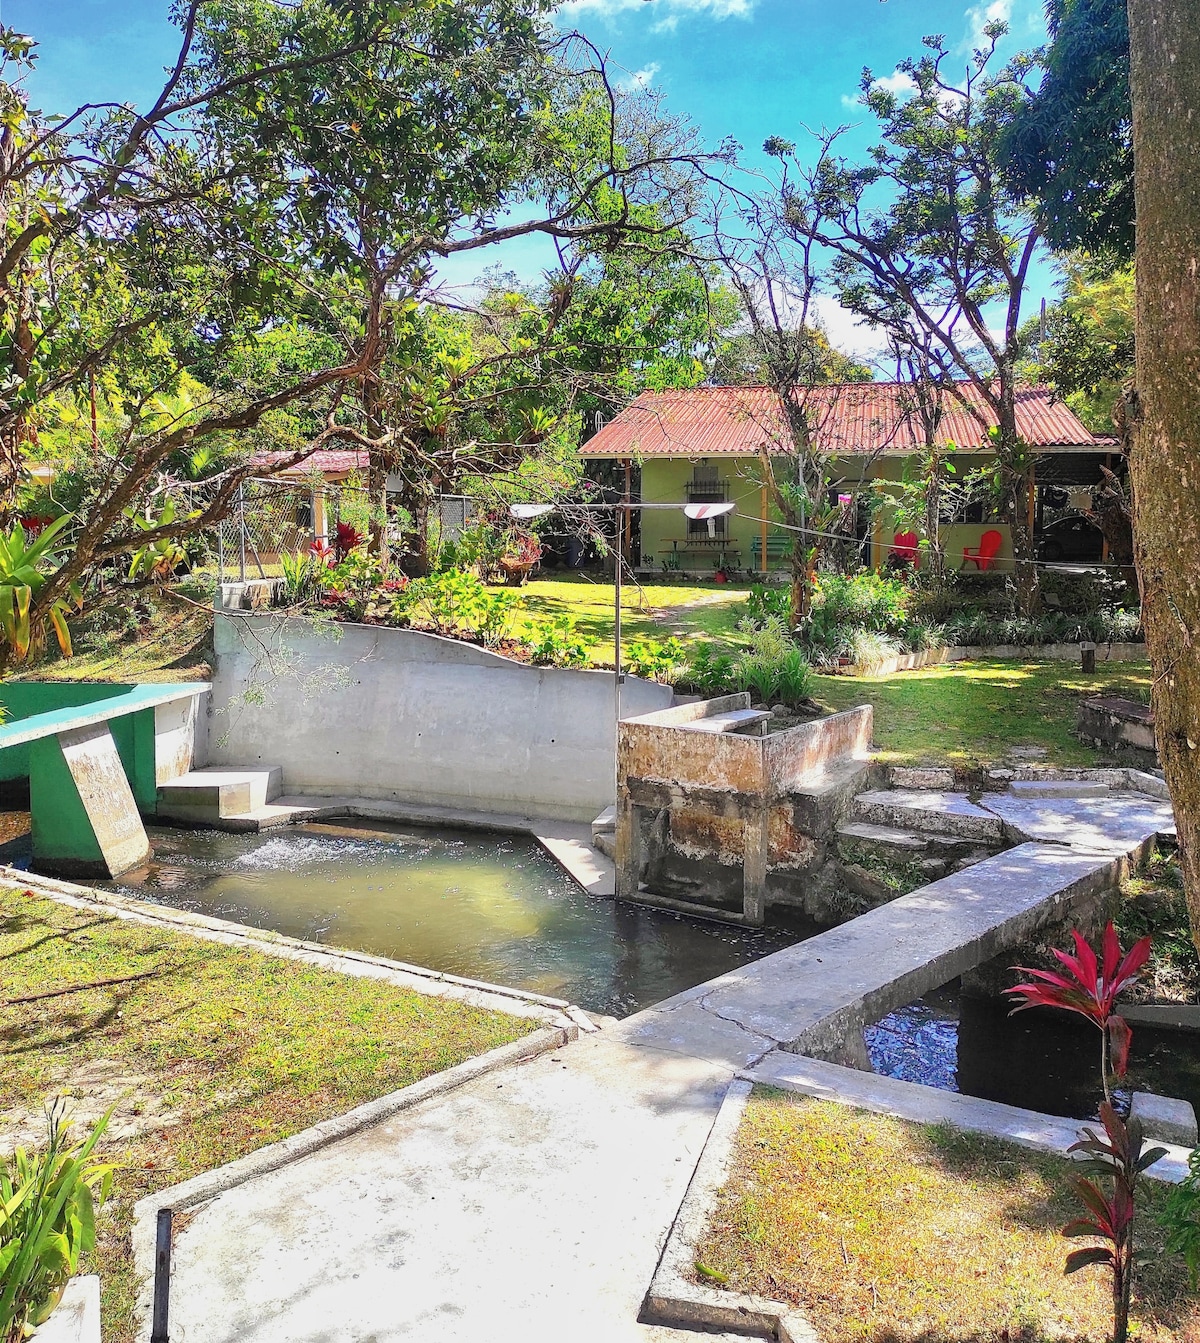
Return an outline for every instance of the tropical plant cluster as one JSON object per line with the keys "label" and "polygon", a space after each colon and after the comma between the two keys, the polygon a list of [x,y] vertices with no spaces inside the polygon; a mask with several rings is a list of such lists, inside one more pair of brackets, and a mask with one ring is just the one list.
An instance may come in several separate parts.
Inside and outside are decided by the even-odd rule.
{"label": "tropical plant cluster", "polygon": [[[817,579],[809,615],[795,631],[795,640],[816,666],[833,667],[846,663],[870,667],[896,654],[952,645],[973,646],[1011,645],[1032,648],[1045,644],[1080,642],[1139,641],[1142,637],[1139,612],[1122,604],[1119,588],[1097,598],[1098,585],[1064,587],[1063,606],[1030,617],[1016,614],[1002,585],[968,580],[935,588],[923,586],[918,579],[865,572],[854,575],[821,574]],[[755,586],[746,601],[746,615],[753,623],[787,619],[790,598],[786,589]]]}

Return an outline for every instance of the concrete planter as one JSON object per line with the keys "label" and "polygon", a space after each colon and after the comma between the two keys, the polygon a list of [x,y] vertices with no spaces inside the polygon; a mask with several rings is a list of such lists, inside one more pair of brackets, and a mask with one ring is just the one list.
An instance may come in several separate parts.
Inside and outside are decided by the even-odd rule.
{"label": "concrete planter", "polygon": [[[532,666],[465,642],[416,631],[264,614],[217,611],[214,630],[215,660],[209,727],[209,765],[236,767],[282,766],[284,793],[378,799],[509,815],[550,817],[589,822],[615,799],[615,704],[612,672]],[[674,695],[670,687],[626,675],[621,690],[622,715],[631,716],[669,707]]]}
{"label": "concrete planter", "polygon": [[47,1321],[34,1332],[34,1343],[101,1343],[100,1280],[97,1275],[87,1275],[73,1278],[68,1282],[59,1303]]}

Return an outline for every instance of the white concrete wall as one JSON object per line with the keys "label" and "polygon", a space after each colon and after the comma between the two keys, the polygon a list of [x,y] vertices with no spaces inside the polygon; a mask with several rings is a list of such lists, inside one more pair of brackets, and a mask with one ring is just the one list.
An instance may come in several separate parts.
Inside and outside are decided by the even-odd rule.
{"label": "white concrete wall", "polygon": [[[418,632],[367,626],[322,624],[279,616],[215,613],[216,666],[210,703],[208,763],[246,767],[282,765],[285,793],[371,797],[500,813],[590,820],[615,800],[615,745],[612,673],[531,667],[468,644]],[[623,686],[623,717],[646,713],[671,704],[671,688],[630,677]]]}
{"label": "white concrete wall", "polygon": [[155,749],[156,783],[162,784],[204,765],[205,729],[203,695],[196,696],[155,706]]}

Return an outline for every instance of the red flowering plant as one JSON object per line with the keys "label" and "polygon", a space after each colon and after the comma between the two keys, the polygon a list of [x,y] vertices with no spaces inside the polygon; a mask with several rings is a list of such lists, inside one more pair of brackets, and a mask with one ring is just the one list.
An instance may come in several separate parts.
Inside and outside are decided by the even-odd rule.
{"label": "red flowering plant", "polygon": [[317,538],[310,547],[310,553],[316,563],[322,564],[326,567],[332,567],[335,562],[335,555],[334,548],[324,538]]}
{"label": "red flowering plant", "polygon": [[1112,920],[1104,929],[1100,957],[1077,930],[1072,931],[1076,949],[1075,955],[1054,948],[1053,954],[1067,973],[1016,966],[1019,973],[1032,976],[1037,982],[1021,983],[1004,992],[1020,1000],[1010,1014],[1038,1006],[1055,1007],[1082,1015],[1098,1027],[1101,1033],[1101,1072],[1105,1101],[1111,1104],[1109,1072],[1122,1079],[1127,1069],[1132,1032],[1127,1022],[1116,1011],[1116,999],[1121,991],[1135,980],[1150,957],[1151,939],[1147,936],[1140,939],[1123,955]]}
{"label": "red flowering plant", "polygon": [[[1100,1240],[1105,1243],[1072,1251],[1067,1258],[1064,1272],[1070,1274],[1091,1265],[1103,1265],[1110,1270],[1113,1307],[1113,1343],[1126,1343],[1135,1259],[1133,1237],[1137,1183],[1142,1173],[1167,1153],[1161,1145],[1145,1149],[1141,1123],[1132,1117],[1126,1124],[1107,1101],[1100,1106],[1103,1134],[1084,1127],[1083,1137],[1069,1148],[1083,1174],[1073,1176],[1071,1182],[1086,1214],[1068,1224],[1061,1233],[1067,1238],[1084,1237]],[[1101,1186],[1111,1180],[1111,1191]]]}
{"label": "red flowering plant", "polygon": [[362,543],[364,535],[351,525],[347,523],[338,521],[335,529],[334,548],[336,560],[339,563]]}

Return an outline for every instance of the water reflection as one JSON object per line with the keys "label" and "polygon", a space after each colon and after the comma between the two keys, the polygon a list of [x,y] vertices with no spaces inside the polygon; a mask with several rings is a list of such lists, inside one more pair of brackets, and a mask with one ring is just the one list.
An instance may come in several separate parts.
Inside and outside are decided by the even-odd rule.
{"label": "water reflection", "polygon": [[791,944],[816,931],[802,924],[756,931],[700,922],[586,895],[529,837],[415,828],[306,826],[262,835],[150,828],[155,860],[146,870],[105,887],[176,907],[324,943],[377,954],[450,973],[528,989],[572,1000],[591,1010],[622,1016]]}
{"label": "water reflection", "polygon": [[[1008,1003],[961,996],[953,984],[895,1012],[864,1032],[874,1072],[1050,1114],[1082,1119],[1095,1118],[1100,1097],[1098,1030],[1081,1019],[1048,1009],[1035,1009],[1010,1016]],[[1189,1100],[1200,1112],[1200,1038],[1194,1033],[1135,1026],[1128,1075],[1114,1096],[1120,1109],[1136,1089]]]}

